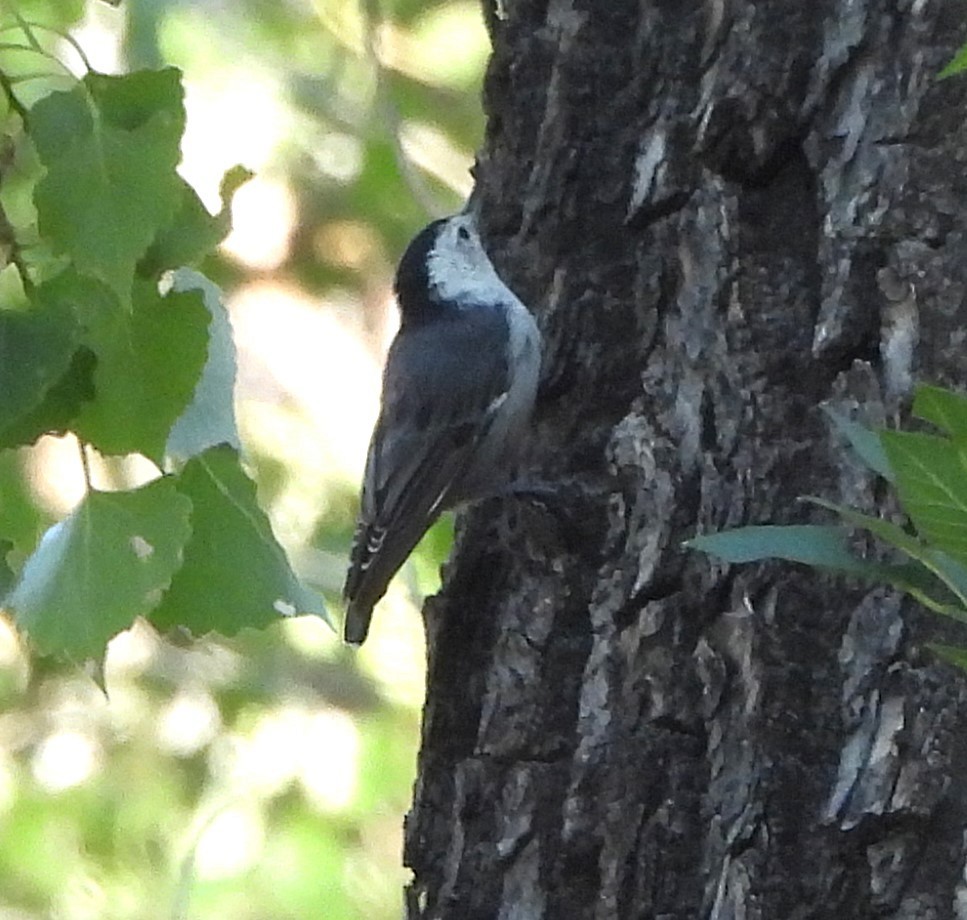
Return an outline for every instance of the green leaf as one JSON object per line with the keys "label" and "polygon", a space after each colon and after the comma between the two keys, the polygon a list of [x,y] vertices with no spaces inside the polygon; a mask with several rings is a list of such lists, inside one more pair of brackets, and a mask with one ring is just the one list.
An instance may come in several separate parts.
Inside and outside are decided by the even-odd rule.
{"label": "green leaf", "polygon": [[80,347],[73,355],[69,366],[63,375],[45,394],[40,404],[24,414],[0,436],[0,448],[32,444],[42,435],[48,433],[60,434],[69,429],[72,422],[77,416],[84,402],[94,398],[93,376],[96,363],[96,356],[87,347]]}
{"label": "green leaf", "polygon": [[37,145],[46,172],[34,192],[40,232],[56,251],[69,255],[81,271],[106,281],[126,304],[136,264],[179,205],[180,181],[175,171],[184,123],[183,96],[178,71],[169,69],[117,77],[91,73],[84,78],[84,86],[46,96],[30,110],[30,130],[40,139]]}
{"label": "green leaf", "polygon": [[34,549],[41,534],[54,521],[44,508],[38,506],[29,471],[24,468],[24,458],[18,451],[4,450],[0,452],[0,517],[2,521],[3,537],[12,541],[16,550],[24,556]]}
{"label": "green leaf", "polygon": [[109,75],[96,72],[87,73],[83,81],[104,121],[116,128],[132,131],[142,127],[159,115],[163,115],[180,138],[185,126],[184,94],[179,69],[172,67],[168,67],[158,70],[143,70],[121,75]]}
{"label": "green leaf", "polygon": [[131,492],[90,492],[74,512],[45,533],[37,549],[28,559],[6,603],[39,652],[79,661],[102,658],[108,641],[154,607],[179,564],[183,547],[189,535],[190,501],[178,493],[171,478],[164,478]]}
{"label": "green leaf", "polygon": [[927,647],[933,651],[940,657],[950,663],[963,670],[967,670],[967,649],[960,647],[936,643],[928,643]]}
{"label": "green leaf", "polygon": [[917,562],[900,565],[889,565],[859,559],[850,552],[845,527],[810,525],[774,526],[766,525],[741,528],[700,537],[687,542],[688,547],[712,554],[732,563],[746,563],[776,558],[808,565],[817,568],[858,577],[870,582],[892,586],[909,594],[937,612],[962,620],[967,619],[967,614],[953,594],[923,565]]}
{"label": "green leaf", "polygon": [[843,572],[862,574],[870,568],[870,564],[858,559],[851,553],[848,542],[848,531],[842,527],[818,525],[763,525],[744,527],[697,537],[685,543],[687,547],[717,556],[730,563],[746,563],[776,558]]}
{"label": "green leaf", "polygon": [[40,420],[27,428],[36,429],[25,434],[23,423],[25,416],[41,404],[48,393],[67,373],[77,346],[79,331],[73,315],[68,307],[56,300],[45,296],[45,288],[34,291],[31,309],[22,311],[0,310],[0,441],[0,448],[31,442],[48,427]]}
{"label": "green leaf", "polygon": [[913,415],[930,422],[957,440],[967,440],[967,396],[937,387],[924,385],[917,387],[912,408]]}
{"label": "green leaf", "polygon": [[967,617],[967,570],[948,555],[926,544],[894,523],[864,514],[853,509],[814,497],[805,500],[835,512],[845,521],[867,531],[903,553],[913,561],[913,565],[881,567],[883,580],[905,591],[936,612],[963,620]]}
{"label": "green leaf", "polygon": [[960,73],[967,69],[967,45],[960,48],[952,59],[940,72],[938,76],[943,79]]}
{"label": "green leaf", "polygon": [[186,548],[184,562],[161,603],[149,619],[161,629],[184,626],[197,636],[214,631],[230,637],[245,627],[262,628],[284,616],[302,613],[319,615],[328,620],[321,599],[300,584],[272,532],[268,519],[257,504],[254,483],[243,473],[237,452],[228,446],[218,446],[190,460],[177,478],[178,488],[192,503],[192,537]]}
{"label": "green leaf", "polygon": [[881,436],[889,461],[895,471],[897,490],[904,509],[913,522],[922,538],[962,562],[967,562],[967,452],[948,439],[921,433],[884,431]]}
{"label": "green leaf", "polygon": [[848,418],[833,408],[827,406],[823,409],[838,431],[848,442],[867,467],[889,481],[893,481],[894,475],[880,441],[879,434]]}
{"label": "green leaf", "polygon": [[74,427],[80,436],[108,454],[140,453],[160,464],[171,428],[190,401],[206,359],[209,317],[200,292],[173,292],[161,298],[152,282],[137,282],[133,289],[134,298],[132,312],[121,311],[116,304],[85,302],[85,307],[95,308],[81,317],[86,326],[85,339],[99,359],[94,377],[97,395],[83,407]]}
{"label": "green leaf", "polygon": [[39,100],[30,111],[29,133],[42,163],[48,165],[60,157],[77,139],[91,136],[94,129],[94,110],[82,86],[77,86],[70,90],[52,93]]}
{"label": "green leaf", "polygon": [[138,265],[138,273],[146,277],[157,276],[163,271],[196,264],[219,244],[227,235],[231,227],[231,201],[236,190],[254,174],[240,166],[235,166],[225,174],[221,184],[222,210],[216,215],[209,214],[196,193],[184,180],[180,180],[180,205],[172,220],[160,231],[146,254]]}
{"label": "green leaf", "polygon": [[817,497],[807,497],[802,500],[834,512],[851,524],[866,530],[915,559],[921,559],[926,552],[926,548],[918,538],[892,522],[865,514],[854,509]]}
{"label": "green leaf", "polygon": [[171,429],[165,449],[166,455],[175,461],[184,461],[218,444],[227,444],[240,450],[240,441],[234,411],[234,389],[236,374],[236,354],[231,325],[218,288],[204,276],[189,269],[181,269],[174,273],[173,288],[177,292],[199,291],[210,314],[208,357],[190,404]]}
{"label": "green leaf", "polygon": [[[956,615],[960,619],[967,619],[967,569],[959,562],[943,551],[932,547],[927,547],[924,554],[924,565],[938,576],[956,597],[960,612]],[[942,610],[946,614],[950,614],[949,610]]]}
{"label": "green leaf", "polygon": [[[29,295],[34,309],[17,314],[0,313],[0,391],[11,396],[0,407],[0,448],[32,443],[43,433],[65,431],[78,415],[84,403],[94,397],[93,377],[97,358],[84,342],[87,331],[86,318],[120,309],[113,294],[99,282],[79,276],[73,269],[66,269],[36,289]],[[38,343],[48,356],[55,346],[61,350],[56,365],[46,366],[44,355],[22,338],[4,336],[7,317],[12,318],[14,331],[19,323],[30,321],[37,325],[35,331],[46,344]],[[18,406],[17,389],[42,374],[46,375],[40,401],[24,412],[22,405],[14,419],[5,419],[5,410]],[[58,368],[64,366],[63,350],[69,350],[65,368],[57,375]],[[13,381],[5,378],[8,373],[12,375]]]}

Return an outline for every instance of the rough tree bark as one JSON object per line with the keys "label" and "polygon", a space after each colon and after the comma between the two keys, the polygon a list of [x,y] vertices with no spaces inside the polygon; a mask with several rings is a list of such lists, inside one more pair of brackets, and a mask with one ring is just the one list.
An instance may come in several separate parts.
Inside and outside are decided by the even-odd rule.
{"label": "rough tree bark", "polygon": [[409,918],[596,918],[966,918],[967,704],[963,682],[917,645],[938,625],[895,597],[779,564],[731,569],[680,547],[689,536],[745,523],[803,521],[817,515],[795,497],[815,493],[871,511],[885,508],[883,488],[857,466],[823,420],[824,402],[878,424],[902,412],[914,379],[964,382],[967,272],[967,102],[964,78],[939,83],[935,75],[965,38],[967,5],[951,0],[710,0],[702,5],[663,0],[509,0],[490,16],[495,51],[485,88],[489,127],[478,170],[489,240],[504,277],[537,312],[548,343],[533,464],[543,477],[571,481],[564,511],[504,498],[464,514],[442,594],[426,604],[429,680],[415,801],[405,829]]}

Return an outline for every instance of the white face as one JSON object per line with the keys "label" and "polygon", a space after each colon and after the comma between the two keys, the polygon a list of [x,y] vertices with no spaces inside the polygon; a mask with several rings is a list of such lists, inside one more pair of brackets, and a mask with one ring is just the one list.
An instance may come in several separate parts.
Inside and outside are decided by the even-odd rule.
{"label": "white face", "polygon": [[428,259],[428,275],[430,284],[434,286],[442,298],[453,303],[492,303],[516,299],[499,278],[483,247],[472,214],[461,213],[449,218],[443,225]]}

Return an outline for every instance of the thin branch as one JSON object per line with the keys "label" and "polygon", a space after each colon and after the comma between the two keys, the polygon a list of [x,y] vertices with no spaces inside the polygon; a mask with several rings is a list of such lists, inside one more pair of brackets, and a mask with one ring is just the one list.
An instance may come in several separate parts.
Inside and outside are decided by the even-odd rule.
{"label": "thin branch", "polygon": [[38,22],[27,20],[20,14],[15,11],[14,15],[27,40],[36,52],[56,61],[64,66],[56,57],[42,47],[32,31],[36,29],[50,33],[63,40],[72,47],[80,59],[86,71],[93,72],[94,68],[83,49],[77,41],[71,34]]}
{"label": "thin branch", "polygon": [[8,257],[8,262],[13,265],[19,275],[24,292],[29,296],[35,289],[35,285],[33,280],[30,276],[28,267],[17,244],[13,240]]}
{"label": "thin branch", "polygon": [[28,42],[37,52],[42,54],[46,53],[40,44],[33,31],[32,24],[25,19],[17,10],[13,14],[18,25],[10,28],[19,28]]}
{"label": "thin branch", "polygon": [[[34,289],[34,284],[30,276],[27,264],[23,257],[23,250],[18,241],[16,233],[0,202],[0,242],[10,249],[7,254],[7,263],[13,265],[18,273],[25,292],[29,295]],[[11,109],[19,115],[23,123],[27,124],[29,113],[13,92],[12,82],[8,74],[0,70],[0,85]],[[5,142],[0,150],[0,186],[3,181],[3,167],[7,164],[10,151],[9,146],[14,142],[4,138]]]}
{"label": "thin branch", "polygon": [[10,76],[0,69],[0,85],[11,109],[17,113],[25,124],[28,122],[29,116],[28,110],[16,96],[13,90],[13,86]]}

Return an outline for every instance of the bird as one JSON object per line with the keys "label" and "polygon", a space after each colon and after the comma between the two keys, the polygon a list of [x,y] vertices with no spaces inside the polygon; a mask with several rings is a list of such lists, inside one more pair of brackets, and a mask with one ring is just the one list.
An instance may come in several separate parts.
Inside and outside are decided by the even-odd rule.
{"label": "bird", "polygon": [[393,285],[401,323],[388,352],[382,378],[381,408],[368,447],[358,518],[343,595],[345,606],[344,639],[348,644],[361,645],[368,633],[374,607],[384,595],[391,580],[433,522],[446,510],[501,493],[509,481],[526,436],[537,394],[543,342],[534,316],[498,275],[483,244],[475,211],[468,205],[462,212],[430,222],[409,244],[399,262]]}

